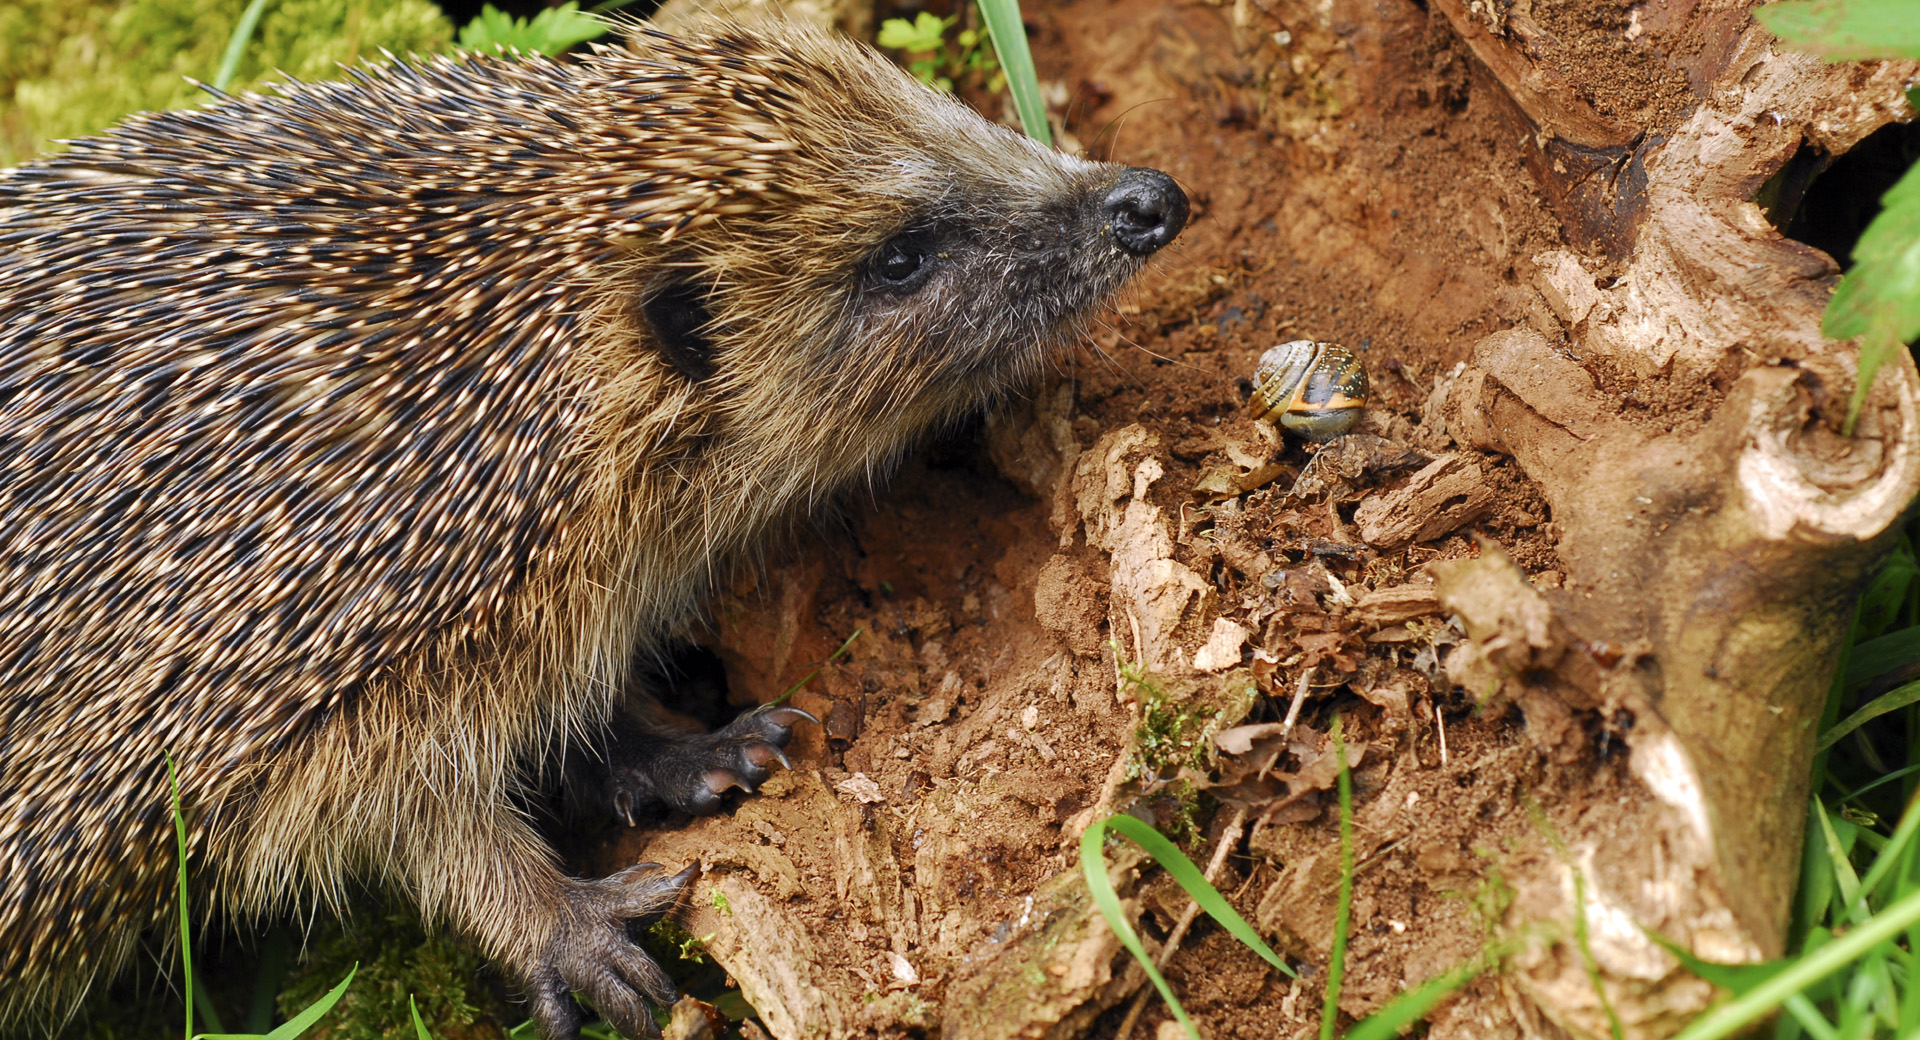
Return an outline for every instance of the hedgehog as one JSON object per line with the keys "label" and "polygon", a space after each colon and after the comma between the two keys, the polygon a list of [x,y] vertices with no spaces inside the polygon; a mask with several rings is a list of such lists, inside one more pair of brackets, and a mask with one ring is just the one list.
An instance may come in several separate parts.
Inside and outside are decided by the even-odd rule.
{"label": "hedgehog", "polygon": [[[986,120],[853,41],[779,21],[713,24],[675,36],[641,26],[577,59],[475,57],[402,60],[130,121],[0,176],[0,979],[0,1019],[15,1024],[60,1013],[172,918],[176,884],[167,760],[175,764],[195,890],[224,912],[259,916],[338,899],[350,881],[388,886],[482,949],[520,988],[548,1040],[576,1037],[585,1017],[574,993],[627,1036],[656,1035],[648,1003],[676,999],[668,976],[629,939],[628,924],[667,911],[692,875],[644,864],[607,878],[572,878],[530,821],[523,797],[544,754],[604,732],[634,660],[698,614],[713,578],[847,484],[875,480],[925,433],[977,413],[1060,362],[1113,295],[1185,225],[1189,200],[1165,173],[1066,156]],[[623,729],[617,805],[649,800],[700,813],[765,778],[802,713],[763,706],[712,733]]]}

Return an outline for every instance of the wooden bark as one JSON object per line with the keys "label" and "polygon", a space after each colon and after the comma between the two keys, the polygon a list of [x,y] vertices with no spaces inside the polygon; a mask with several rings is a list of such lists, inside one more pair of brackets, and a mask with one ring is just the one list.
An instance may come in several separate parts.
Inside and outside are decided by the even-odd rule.
{"label": "wooden bark", "polygon": [[[1517,122],[1537,132],[1539,173],[1558,191],[1568,239],[1585,250],[1535,256],[1536,282],[1559,327],[1515,329],[1488,337],[1443,393],[1450,431],[1461,444],[1513,455],[1552,502],[1568,589],[1551,603],[1588,653],[1559,672],[1595,704],[1631,710],[1634,771],[1663,804],[1644,840],[1669,854],[1655,878],[1597,872],[1588,890],[1664,892],[1612,907],[1713,959],[1744,960],[1780,954],[1797,873],[1815,728],[1857,590],[1920,486],[1920,382],[1907,355],[1883,369],[1852,439],[1836,430],[1858,367],[1855,346],[1822,338],[1819,321],[1837,271],[1828,257],[1779,235],[1750,198],[1805,139],[1838,152],[1889,120],[1910,117],[1900,92],[1911,66],[1837,66],[1780,51],[1740,12],[1695,11],[1725,31],[1700,57],[1707,99],[1664,139],[1608,140],[1580,106],[1563,107],[1537,67],[1554,63],[1550,45],[1493,36],[1453,0],[1435,1],[1515,100]],[[1523,982],[1552,1019],[1585,1036],[1608,1031],[1579,958],[1563,952],[1529,964]],[[1632,1034],[1661,1035],[1677,970],[1632,970],[1602,958],[1602,970]],[[1732,387],[1690,421],[1623,411],[1619,401],[1640,382],[1703,388],[1733,372]],[[1593,169],[1624,170],[1603,198],[1589,183]],[[1616,278],[1600,278],[1610,259],[1624,261]],[[1555,160],[1585,148],[1577,168]],[[1639,951],[1657,963],[1657,951],[1642,937]]]}

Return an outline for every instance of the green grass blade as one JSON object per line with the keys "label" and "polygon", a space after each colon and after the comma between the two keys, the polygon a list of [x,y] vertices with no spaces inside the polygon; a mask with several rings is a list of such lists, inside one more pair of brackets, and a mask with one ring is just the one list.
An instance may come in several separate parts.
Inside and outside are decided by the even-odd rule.
{"label": "green grass blade", "polygon": [[1091,897],[1111,930],[1142,967],[1180,1025],[1191,1040],[1201,1040],[1200,1035],[1170,987],[1153,962],[1129,921],[1107,873],[1102,845],[1107,826],[1117,820],[1131,817],[1115,816],[1092,824],[1082,835],[1080,853],[1082,869]]}
{"label": "green grass blade", "polygon": [[1874,861],[1860,882],[1860,893],[1862,901],[1870,901],[1880,885],[1893,871],[1895,867],[1907,862],[1916,833],[1920,833],[1920,811],[1916,811],[1916,804],[1910,802],[1886,848],[1879,851]]}
{"label": "green grass blade", "polygon": [[210,1034],[223,1034],[227,1032],[227,1027],[215,1008],[213,1000],[201,977],[196,976],[192,980],[192,986],[197,1004],[197,1010],[203,1029]]}
{"label": "green grass blade", "polygon": [[409,1007],[412,1021],[415,1028],[417,1040],[434,1040],[421,1019],[414,996],[409,994]]}
{"label": "green grass blade", "polygon": [[1820,826],[1827,848],[1829,858],[1842,903],[1851,918],[1855,909],[1861,905],[1858,901],[1860,889],[1859,878],[1850,861],[1848,844],[1843,843],[1823,805],[1816,800],[1814,804],[1815,818]]}
{"label": "green grass blade", "polygon": [[863,632],[865,628],[856,628],[852,634],[827,658],[801,679],[789,687],[780,695],[768,703],[772,705],[781,705],[786,703],[793,695],[819,675],[826,665],[830,664],[847,653],[853,643]]}
{"label": "green grass blade", "polygon": [[1167,838],[1145,822],[1129,815],[1119,814],[1094,824],[1104,831],[1109,829],[1130,839],[1151,857],[1226,931],[1272,966],[1290,977],[1298,976],[1259,936],[1256,930],[1230,905],[1213,885],[1206,880],[1203,872]]}
{"label": "green grass blade", "polygon": [[987,26],[1023,127],[1030,136],[1050,147],[1053,143],[1039,91],[1036,68],[1030,51],[1017,0],[978,0],[978,8]]}
{"label": "green grass blade", "polygon": [[251,0],[242,15],[231,35],[212,83],[214,89],[224,91],[231,82],[247,46],[254,36],[268,0]]}
{"label": "green grass blade", "polygon": [[1816,753],[1827,749],[1862,725],[1880,716],[1920,702],[1920,682],[1913,682],[1898,687],[1870,701],[1822,734],[1816,745]]}
{"label": "green grass blade", "polygon": [[286,979],[290,947],[289,933],[285,925],[271,929],[260,953],[247,1017],[243,1027],[248,1033],[263,1034],[273,1027],[276,998]]}
{"label": "green grass blade", "polygon": [[185,1005],[185,1036],[192,1037],[194,1022],[193,1005],[194,981],[191,952],[187,866],[187,839],[176,768],[171,753],[165,755],[171,798],[171,811],[176,836],[178,861],[177,882],[179,897],[179,926],[184,979],[183,994]]}
{"label": "green grass blade", "polygon": [[1839,1040],[1839,1032],[1817,1009],[1804,993],[1796,993],[1785,999],[1783,1005],[1796,1023],[1816,1040]]}
{"label": "green grass blade", "polygon": [[1747,993],[1722,1004],[1693,1021],[1673,1040],[1720,1040],[1734,1035],[1771,1013],[1787,999],[1864,956],[1876,946],[1893,940],[1908,928],[1920,923],[1920,891],[1913,891],[1887,907],[1884,911],[1787,966],[1784,970]]}
{"label": "green grass blade", "polygon": [[1332,1040],[1337,1022],[1339,994],[1344,975],[1344,965],[1350,921],[1354,867],[1351,782],[1343,736],[1343,720],[1337,714],[1332,721],[1330,733],[1339,768],[1338,777],[1340,868],[1335,926],[1330,955],[1320,1031],[1321,1040]]}
{"label": "green grass blade", "polygon": [[332,1008],[344,994],[350,985],[357,970],[357,962],[349,971],[348,975],[334,988],[283,1024],[266,1034],[263,1040],[294,1040],[312,1026]]}
{"label": "green grass blade", "polygon": [[1480,973],[1481,967],[1476,964],[1468,964],[1428,981],[1397,998],[1378,1011],[1359,1022],[1346,1034],[1344,1040],[1396,1040],[1404,1028],[1420,1020],[1440,1000],[1468,983]]}

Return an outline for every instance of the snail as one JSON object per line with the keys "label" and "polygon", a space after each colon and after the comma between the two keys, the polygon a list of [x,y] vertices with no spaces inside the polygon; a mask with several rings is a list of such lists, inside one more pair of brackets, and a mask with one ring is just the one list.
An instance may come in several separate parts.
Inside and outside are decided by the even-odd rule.
{"label": "snail", "polygon": [[1337,344],[1298,339],[1275,347],[1262,354],[1255,372],[1253,393],[1249,405],[1257,419],[1268,421],[1309,440],[1326,441],[1345,433],[1357,424],[1367,404],[1369,388],[1365,370],[1350,350]]}

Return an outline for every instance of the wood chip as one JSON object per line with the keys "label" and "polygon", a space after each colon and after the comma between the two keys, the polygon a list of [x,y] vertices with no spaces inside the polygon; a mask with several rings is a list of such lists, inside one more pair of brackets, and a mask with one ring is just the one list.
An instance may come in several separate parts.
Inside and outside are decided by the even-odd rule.
{"label": "wood chip", "polygon": [[1363,539],[1371,545],[1389,550],[1442,537],[1488,513],[1496,502],[1492,489],[1487,486],[1477,463],[1456,453],[1439,457],[1411,477],[1406,485],[1385,495],[1364,501],[1356,508],[1354,520]]}
{"label": "wood chip", "polygon": [[1416,582],[1366,592],[1358,601],[1350,616],[1369,623],[1384,625],[1398,624],[1415,618],[1433,615],[1441,612],[1438,597],[1432,583]]}

